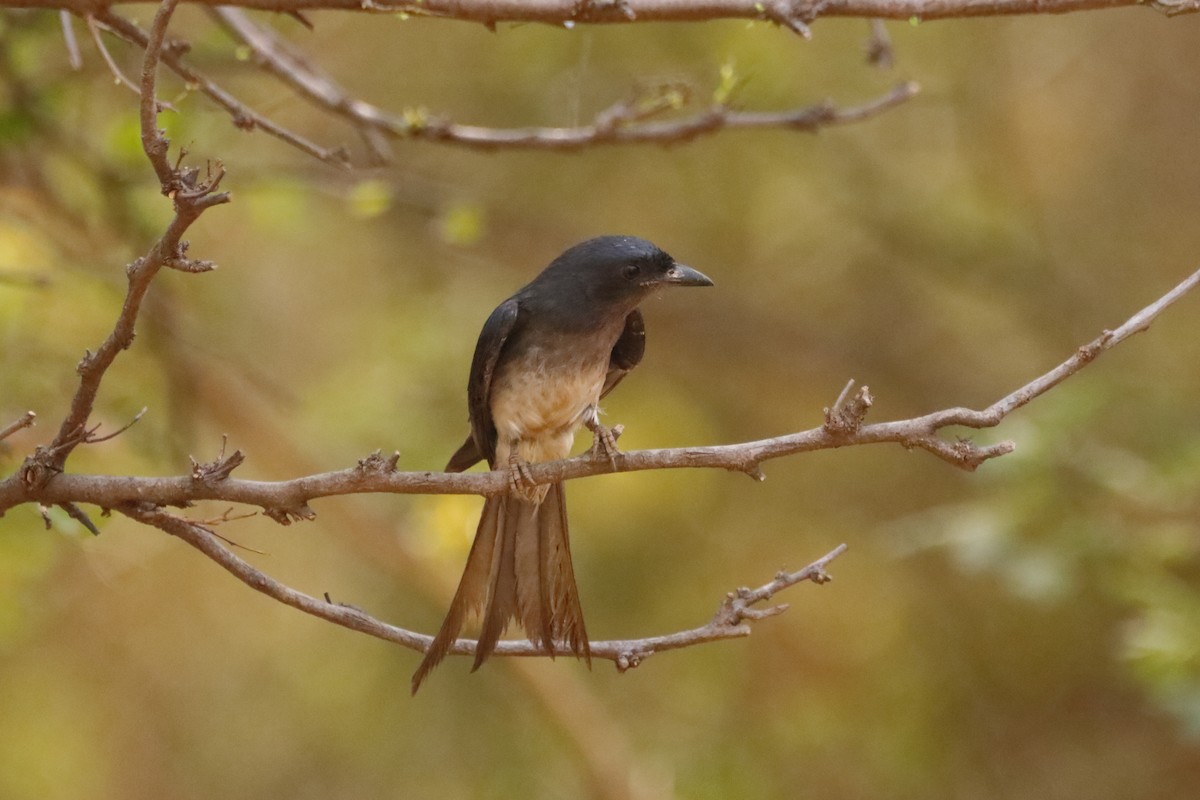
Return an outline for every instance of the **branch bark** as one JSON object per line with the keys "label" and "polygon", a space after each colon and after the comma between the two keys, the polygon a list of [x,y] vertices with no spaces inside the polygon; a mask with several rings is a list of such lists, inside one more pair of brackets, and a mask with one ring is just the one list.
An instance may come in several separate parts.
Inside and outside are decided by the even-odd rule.
{"label": "branch bark", "polygon": [[[887,442],[924,450],[955,466],[971,472],[988,460],[1010,453],[1016,447],[1010,440],[982,446],[961,438],[950,440],[939,435],[947,428],[962,427],[979,430],[997,426],[1011,413],[1043,395],[1134,334],[1145,331],[1159,315],[1200,283],[1199,270],[1118,326],[1077,349],[1068,359],[983,409],[951,408],[904,420],[863,424],[873,398],[866,386],[847,400],[848,392],[827,413],[823,426],[778,437],[734,444],[622,452],[613,462],[586,454],[561,461],[531,465],[529,474],[539,484],[619,471],[626,472],[656,469],[715,468],[741,472],[762,480],[762,462],[810,451]],[[377,453],[346,469],[279,481],[242,480],[229,475],[244,457],[239,451],[211,465],[194,465],[191,476],[151,477],[57,474],[42,482],[30,482],[19,472],[0,482],[0,514],[19,503],[88,503],[110,510],[135,501],[182,508],[204,499],[254,505],[282,524],[316,517],[309,501],[339,495],[377,493],[414,494],[495,494],[508,490],[506,471],[456,473],[395,471],[398,457],[385,458]]]}
{"label": "branch bark", "polygon": [[[321,9],[392,14],[401,12],[413,17],[431,17],[481,23],[489,26],[509,22],[536,22],[568,27],[578,24],[627,24],[633,22],[692,22],[723,19],[764,20],[801,32],[817,18],[832,17],[930,21],[943,19],[1032,14],[1056,14],[1144,5],[1168,15],[1192,13],[1200,8],[1198,0],[1156,0],[1148,3],[1137,0],[583,0],[409,0],[398,2],[379,2],[375,0],[186,0],[193,5],[230,6],[262,11],[295,13]],[[3,5],[16,8],[64,8],[79,16],[98,14],[109,5],[107,0],[4,0]]]}
{"label": "branch bark", "polygon": [[[156,527],[195,548],[250,587],[284,604],[337,625],[423,652],[431,644],[433,637],[388,624],[353,606],[316,598],[296,590],[272,578],[236,555],[210,530],[202,524],[168,513],[148,503],[132,503],[119,508],[121,513],[139,522]],[[621,672],[634,667],[656,653],[750,635],[752,622],[787,611],[786,603],[760,610],[756,606],[769,600],[779,592],[806,581],[823,584],[831,580],[825,568],[848,548],[843,544],[797,572],[781,572],[771,581],[754,589],[740,588],[726,595],[713,618],[704,625],[674,633],[637,639],[597,641],[590,642],[591,658],[611,660]],[[492,655],[538,657],[574,654],[565,647],[549,652],[526,640],[501,640]],[[476,640],[457,639],[449,652],[455,655],[474,655]]]}
{"label": "branch bark", "polygon": [[780,111],[741,111],[719,102],[688,116],[670,119],[648,119],[672,107],[648,101],[649,110],[642,108],[639,99],[620,102],[599,113],[590,124],[572,127],[539,127],[499,128],[458,123],[426,113],[395,114],[349,95],[332,77],[315,67],[267,27],[255,23],[241,10],[221,7],[213,10],[213,16],[230,34],[249,47],[262,67],[318,107],[343,118],[359,130],[398,140],[424,140],[478,149],[526,149],[573,151],[601,144],[682,143],[726,130],[774,128],[811,132],[830,126],[859,122],[888,110],[915,96],[920,89],[915,82],[903,82],[879,97],[858,106],[839,107],[830,102]]}

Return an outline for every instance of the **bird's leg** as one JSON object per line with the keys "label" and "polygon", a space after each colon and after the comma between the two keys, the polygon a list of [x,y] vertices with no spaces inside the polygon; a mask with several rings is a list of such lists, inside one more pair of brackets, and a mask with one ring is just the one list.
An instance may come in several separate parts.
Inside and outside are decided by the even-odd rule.
{"label": "bird's leg", "polygon": [[593,458],[600,459],[607,459],[615,471],[617,467],[617,456],[621,454],[616,441],[623,431],[623,426],[617,425],[610,428],[603,425],[599,420],[599,410],[594,404],[584,416],[584,424],[593,434],[594,438],[592,446],[589,451]]}
{"label": "bird's leg", "polygon": [[515,445],[511,451],[508,459],[510,492],[536,505],[540,504],[544,499],[548,490],[548,486],[535,483],[528,463],[519,456]]}

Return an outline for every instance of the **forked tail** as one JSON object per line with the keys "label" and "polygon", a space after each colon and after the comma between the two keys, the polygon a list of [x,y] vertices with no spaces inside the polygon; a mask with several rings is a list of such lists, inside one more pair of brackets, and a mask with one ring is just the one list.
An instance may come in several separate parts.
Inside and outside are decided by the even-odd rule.
{"label": "forked tail", "polygon": [[472,672],[488,658],[511,620],[515,618],[531,641],[553,654],[556,645],[562,645],[590,663],[590,651],[571,560],[563,484],[550,484],[544,501],[535,505],[511,493],[487,498],[459,586],[443,623],[411,681],[414,695],[424,678],[443,659],[453,645],[469,612],[481,613],[482,627],[476,649]]}

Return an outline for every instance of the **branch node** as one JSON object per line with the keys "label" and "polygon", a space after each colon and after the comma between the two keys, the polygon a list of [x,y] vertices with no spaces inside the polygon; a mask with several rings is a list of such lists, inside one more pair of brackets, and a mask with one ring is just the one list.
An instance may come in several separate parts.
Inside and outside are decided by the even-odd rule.
{"label": "branch node", "polygon": [[790,30],[807,40],[811,40],[812,32],[809,24],[814,20],[814,14],[810,9],[804,13],[797,13],[793,4],[787,0],[775,0],[768,5],[762,2],[757,3],[756,7],[765,19]]}
{"label": "branch node", "polygon": [[819,585],[827,584],[833,581],[833,576],[826,571],[823,566],[816,566],[811,571],[807,579]]}
{"label": "branch node", "polygon": [[192,480],[196,482],[211,485],[218,483],[227,479],[233,471],[245,461],[245,454],[239,449],[228,456],[224,455],[228,437],[223,436],[221,450],[217,458],[213,462],[201,463],[197,462],[194,457],[189,456]]}
{"label": "branch node", "polygon": [[740,470],[755,481],[761,482],[766,480],[766,476],[757,460],[752,460],[740,467]]}
{"label": "branch node", "polygon": [[1092,361],[1104,350],[1108,347],[1114,335],[1113,331],[1105,329],[1100,336],[1095,340],[1078,348],[1077,353],[1078,358],[1085,364]]}
{"label": "branch node", "polygon": [[640,652],[631,649],[619,653],[614,659],[614,664],[619,673],[624,673],[631,669],[637,668],[645,658],[652,654],[652,651],[646,651]]}
{"label": "branch node", "polygon": [[62,473],[63,469],[56,461],[58,453],[58,448],[38,445],[32,454],[25,459],[18,472],[21,481],[27,490],[36,491],[42,489],[56,476]]}
{"label": "branch node", "polygon": [[264,514],[276,522],[285,526],[289,525],[293,522],[306,521],[310,521],[316,517],[315,511],[304,502],[299,505],[291,508],[264,508]]}
{"label": "branch node", "polygon": [[367,457],[358,460],[355,469],[359,471],[386,475],[397,471],[397,465],[400,458],[400,451],[394,451],[390,457],[384,457],[381,450],[376,450]]}
{"label": "branch node", "polygon": [[852,378],[847,384],[832,407],[823,409],[825,432],[832,436],[843,437],[857,433],[861,427],[874,400],[868,386],[864,385],[848,401],[847,398],[855,383]]}

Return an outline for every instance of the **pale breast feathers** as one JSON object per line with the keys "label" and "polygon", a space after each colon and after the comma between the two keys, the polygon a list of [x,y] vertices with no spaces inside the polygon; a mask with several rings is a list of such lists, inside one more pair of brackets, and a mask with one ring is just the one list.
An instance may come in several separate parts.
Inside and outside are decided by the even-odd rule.
{"label": "pale breast feathers", "polygon": [[492,415],[498,435],[498,455],[508,451],[510,442],[520,442],[519,455],[523,460],[536,462],[564,458],[569,454],[576,429],[583,423],[585,413],[597,403],[607,371],[607,359],[570,357],[546,358],[541,348],[532,348],[521,357],[503,364],[493,379],[490,402]]}

